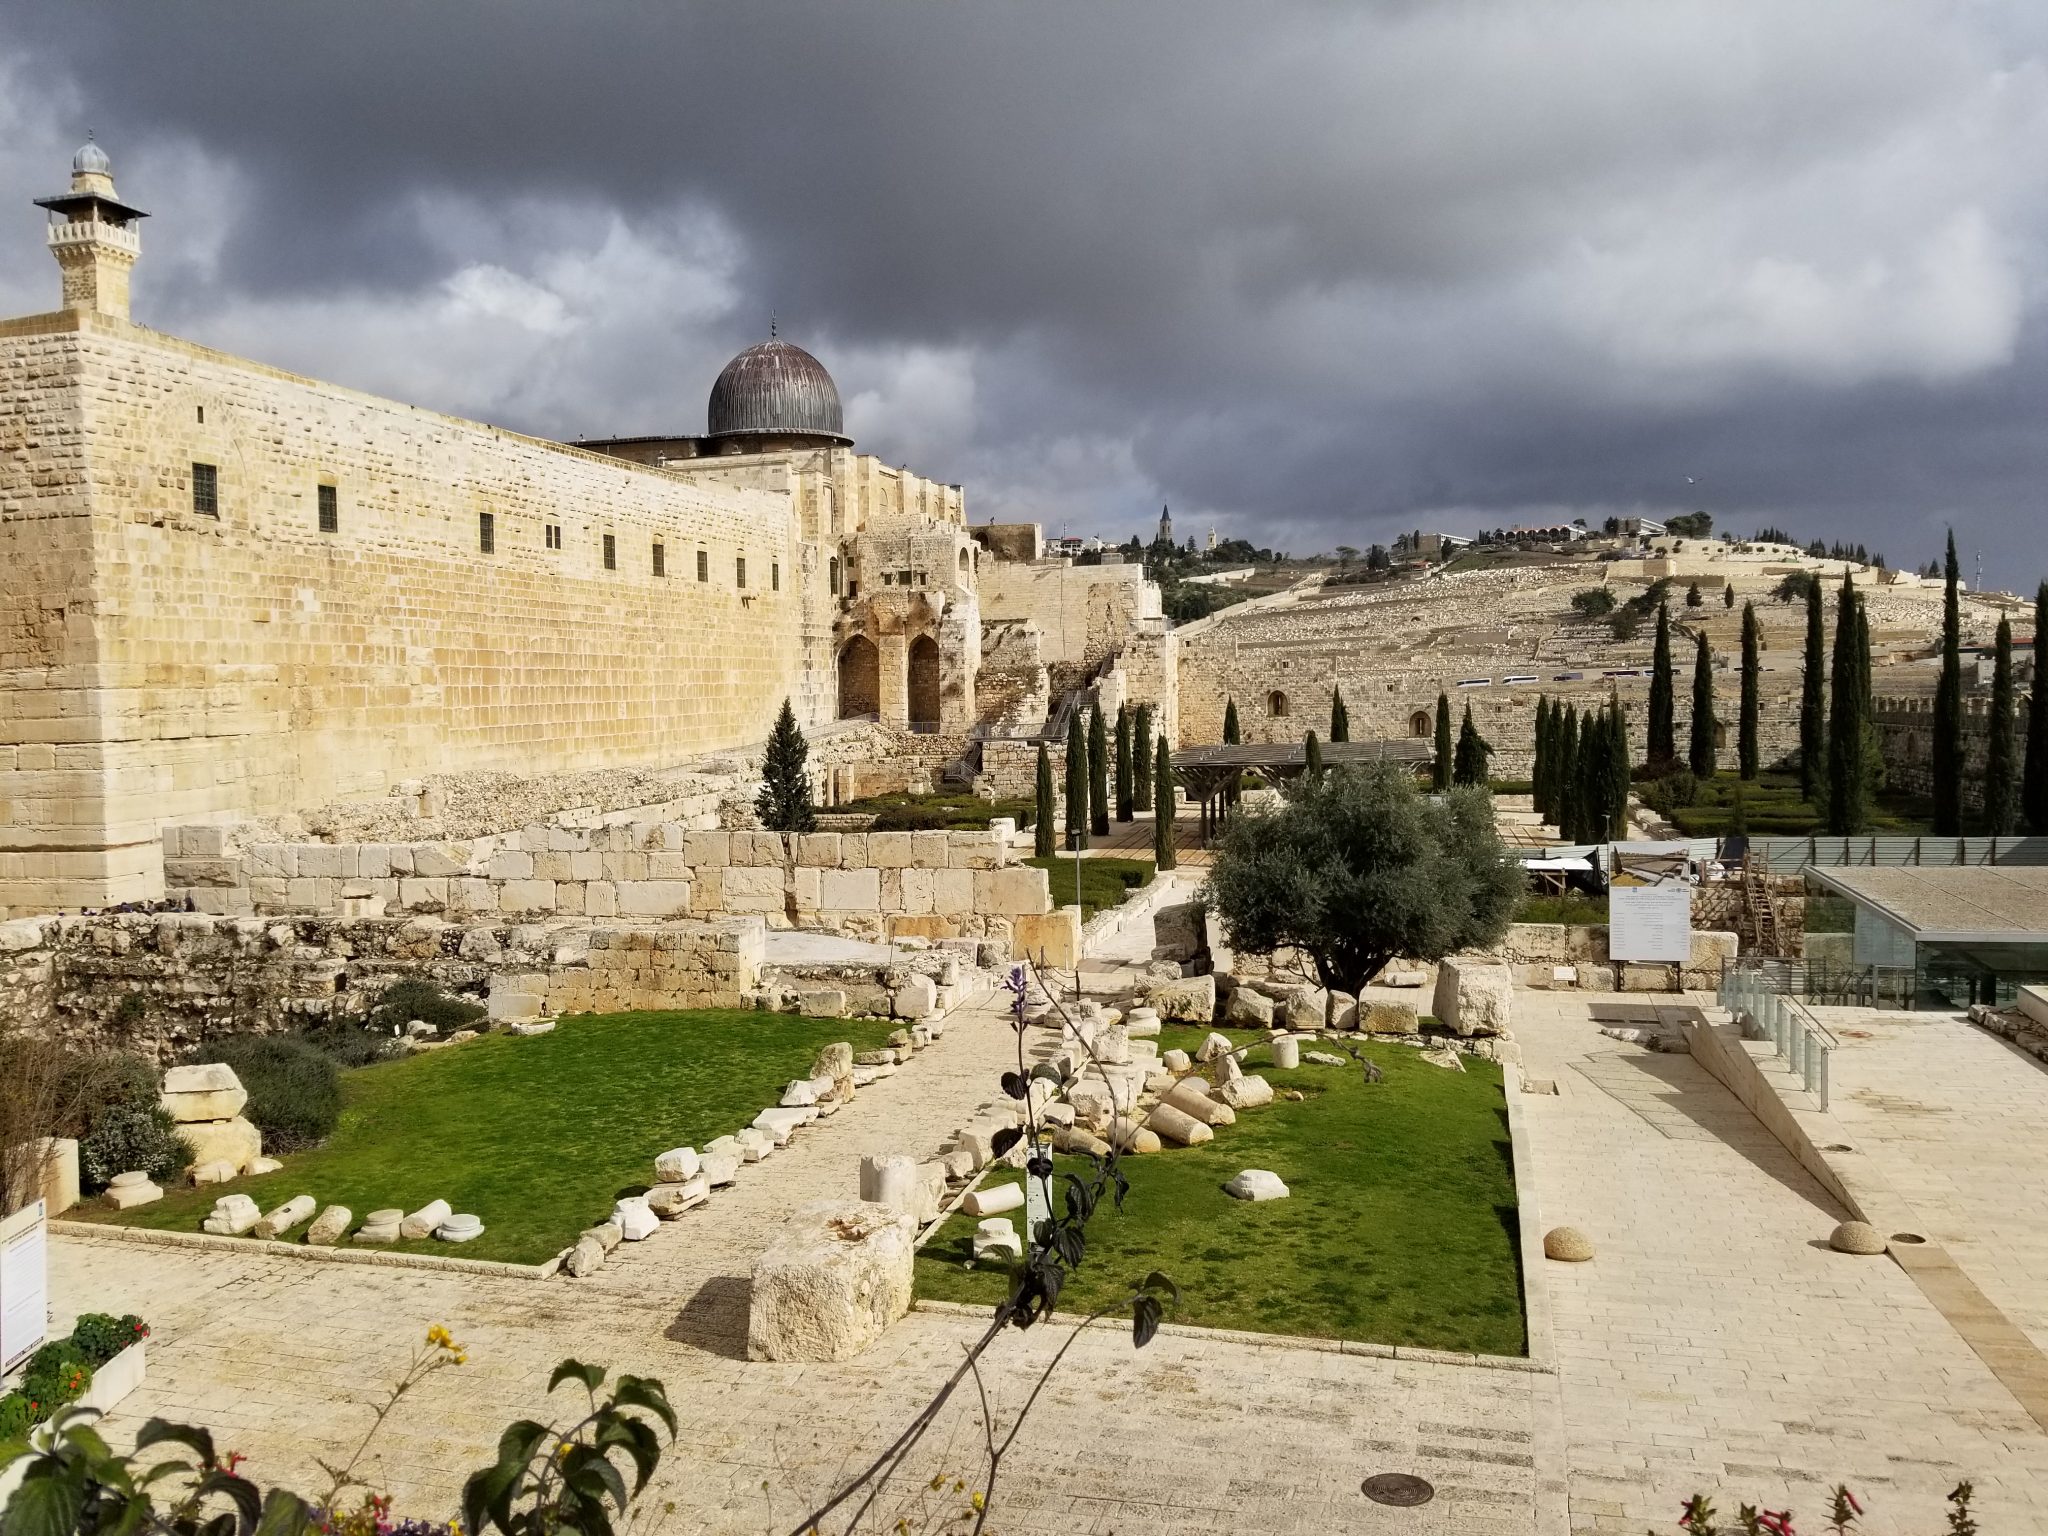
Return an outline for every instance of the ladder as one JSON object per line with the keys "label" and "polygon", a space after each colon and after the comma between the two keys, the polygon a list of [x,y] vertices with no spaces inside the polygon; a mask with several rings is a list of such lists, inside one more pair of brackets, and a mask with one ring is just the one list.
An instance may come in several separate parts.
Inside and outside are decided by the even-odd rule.
{"label": "ladder", "polygon": [[1743,911],[1740,929],[1742,936],[1748,939],[1753,955],[1781,957],[1783,950],[1777,915],[1770,891],[1770,871],[1767,853],[1753,842],[1745,852],[1743,864]]}

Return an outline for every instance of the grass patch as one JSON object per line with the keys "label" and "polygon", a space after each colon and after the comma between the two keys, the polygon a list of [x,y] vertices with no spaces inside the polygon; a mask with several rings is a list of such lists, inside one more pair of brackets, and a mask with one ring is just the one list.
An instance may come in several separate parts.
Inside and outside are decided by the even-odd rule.
{"label": "grass patch", "polygon": [[[1753,836],[1825,835],[1825,830],[1813,806],[1800,797],[1798,774],[1784,771],[1766,771],[1755,781],[1743,782],[1733,773],[1719,773],[1699,783],[1692,804],[1672,807],[1664,814],[1688,837],[1720,837],[1741,829]],[[1870,832],[1881,834],[1925,835],[1931,831],[1931,805],[1902,791],[1880,790],[1872,807]],[[1654,787],[1646,783],[1635,786],[1647,802],[1654,799]],[[1740,792],[1743,828],[1736,827],[1735,800]]]}
{"label": "grass patch", "polygon": [[358,1222],[372,1209],[395,1206],[414,1211],[437,1197],[483,1218],[485,1235],[459,1248],[430,1239],[398,1247],[478,1259],[543,1262],[608,1213],[617,1196],[647,1188],[655,1155],[677,1145],[698,1146],[744,1126],[809,1067],[820,1045],[847,1039],[860,1051],[878,1046],[892,1027],[884,1021],[814,1020],[789,1015],[737,1010],[635,1013],[566,1018],[552,1034],[528,1039],[497,1035],[344,1073],[340,1124],[323,1146],[288,1156],[280,1172],[219,1187],[170,1189],[162,1200],[126,1213],[80,1208],[80,1217],[159,1229],[196,1231],[220,1194],[246,1192],[267,1210],[300,1193],[349,1207]]}
{"label": "grass patch", "polygon": [[1008,816],[1021,828],[1033,824],[1036,802],[1030,798],[990,801],[968,794],[924,794],[894,793],[867,797],[823,808],[830,815],[874,815],[874,830],[985,830],[992,819]]}
{"label": "grass patch", "polygon": [[[1125,1160],[1131,1190],[1122,1212],[1106,1204],[1089,1224],[1089,1255],[1061,1296],[1062,1310],[1081,1314],[1126,1296],[1130,1283],[1156,1267],[1180,1285],[1181,1301],[1171,1320],[1198,1325],[1512,1355],[1525,1353],[1514,1188],[1500,1070],[1471,1057],[1463,1075],[1425,1064],[1411,1046],[1370,1047],[1386,1081],[1369,1087],[1356,1066],[1273,1070],[1266,1052],[1255,1049],[1247,1066],[1281,1089],[1298,1088],[1309,1098],[1244,1113],[1207,1145]],[[918,1257],[917,1291],[928,1298],[995,1304],[1006,1290],[1002,1271],[964,1269],[975,1221],[956,1214]],[[1240,1170],[1269,1168],[1291,1187],[1290,1199],[1256,1204],[1233,1201],[1219,1187]],[[1161,1047],[1191,1049],[1208,1031],[1167,1029]]]}
{"label": "grass patch", "polygon": [[[1135,891],[1152,882],[1157,869],[1151,860],[1083,856],[1080,860],[1080,898],[1084,922],[1098,911],[1118,906]],[[1075,858],[1058,856],[1028,858],[1026,864],[1049,872],[1051,896],[1055,906],[1072,905],[1076,886]]]}
{"label": "grass patch", "polygon": [[1575,926],[1606,925],[1609,921],[1609,904],[1606,895],[1594,897],[1578,891],[1570,891],[1561,896],[1532,894],[1524,897],[1513,918],[1516,923],[1562,924]]}

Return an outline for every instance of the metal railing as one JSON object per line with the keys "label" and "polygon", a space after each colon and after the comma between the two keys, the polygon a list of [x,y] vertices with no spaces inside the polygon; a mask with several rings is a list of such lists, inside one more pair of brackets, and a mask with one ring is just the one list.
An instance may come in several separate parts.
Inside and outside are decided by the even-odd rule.
{"label": "metal railing", "polygon": [[1721,1004],[1745,1030],[1772,1042],[1776,1056],[1786,1059],[1791,1070],[1800,1076],[1806,1090],[1815,1096],[1822,1111],[1829,1107],[1830,1057],[1839,1042],[1800,1002],[1770,988],[1755,970],[1732,968],[1724,973],[1718,996]]}

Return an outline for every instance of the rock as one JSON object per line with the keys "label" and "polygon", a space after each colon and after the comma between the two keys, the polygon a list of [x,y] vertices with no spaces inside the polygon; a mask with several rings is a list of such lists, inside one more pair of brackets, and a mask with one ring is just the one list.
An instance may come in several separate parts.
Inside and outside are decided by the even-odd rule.
{"label": "rock", "polygon": [[1212,1032],[1205,1037],[1195,1053],[1195,1060],[1205,1064],[1214,1060],[1221,1056],[1231,1054],[1235,1048],[1231,1040],[1220,1033]]}
{"label": "rock", "polygon": [[1189,1071],[1193,1065],[1192,1060],[1185,1050],[1171,1049],[1162,1053],[1161,1064],[1166,1070],[1177,1074]]}
{"label": "rock", "polygon": [[348,1207],[331,1203],[322,1210],[307,1230],[305,1241],[310,1246],[322,1247],[336,1245],[348,1230],[354,1214]]}
{"label": "rock", "polygon": [[1068,1102],[1079,1122],[1094,1124],[1102,1122],[1115,1112],[1114,1096],[1106,1083],[1091,1080],[1076,1083],[1068,1092]]}
{"label": "rock", "polygon": [[194,1164],[189,1171],[189,1180],[195,1186],[227,1183],[240,1176],[240,1170],[231,1160],[219,1159],[210,1162]]}
{"label": "rock", "polygon": [[605,1249],[587,1233],[578,1239],[563,1262],[563,1268],[571,1277],[584,1278],[602,1268],[605,1260]]}
{"label": "rock", "polygon": [[779,1102],[782,1108],[813,1106],[818,1102],[820,1095],[815,1083],[808,1079],[793,1080],[785,1089]]}
{"label": "rock", "polygon": [[1165,1094],[1161,1102],[1210,1127],[1235,1123],[1235,1111],[1220,1099],[1209,1095],[1206,1084],[1191,1076],[1178,1082]]}
{"label": "rock", "polygon": [[213,1063],[171,1067],[164,1071],[160,1101],[162,1108],[179,1124],[233,1119],[240,1115],[249,1097],[232,1068],[224,1064]]}
{"label": "rock", "polygon": [[641,1197],[658,1219],[673,1220],[689,1209],[708,1200],[710,1187],[703,1175],[699,1174],[684,1180],[659,1183],[653,1186]]}
{"label": "rock", "polygon": [[610,1219],[619,1226],[624,1241],[635,1242],[645,1240],[657,1229],[659,1222],[644,1197],[628,1197],[620,1198],[616,1203]]}
{"label": "rock", "polygon": [[1013,1219],[1005,1216],[993,1216],[979,1223],[971,1241],[973,1257],[977,1264],[987,1259],[1020,1260],[1023,1252],[1022,1241]]}
{"label": "rock", "polygon": [[[1246,986],[1240,986],[1232,992],[1224,1010],[1223,1023],[1234,1027],[1253,1028],[1270,1028],[1274,1020],[1275,1005],[1262,994]],[[1315,1027],[1320,1027],[1320,1019]]]}
{"label": "rock", "polygon": [[316,1202],[311,1194],[303,1194],[294,1197],[275,1208],[255,1225],[252,1235],[261,1239],[275,1239],[315,1214]]}
{"label": "rock", "polygon": [[556,1027],[556,1020],[529,1021],[514,1022],[507,1025],[505,1032],[516,1037],[534,1037],[551,1033]]}
{"label": "rock", "polygon": [[990,1186],[985,1185],[969,1192],[962,1201],[961,1209],[971,1216],[986,1217],[1021,1208],[1025,1203],[1024,1187],[1016,1182]]}
{"label": "rock", "polygon": [[879,1339],[886,1328],[908,1311],[912,1294],[915,1224],[909,1215],[880,1205],[855,1201],[823,1201],[800,1209],[753,1267],[746,1354],[752,1360],[835,1361],[856,1357]]}
{"label": "rock", "polygon": [[1398,1002],[1369,1001],[1361,1005],[1360,1022],[1366,1032],[1379,1035],[1411,1035],[1419,1032],[1419,1020],[1415,1008],[1410,1004]]}
{"label": "rock", "polygon": [[281,1161],[273,1157],[259,1156],[249,1161],[243,1171],[251,1178],[280,1170],[283,1166]]}
{"label": "rock", "polygon": [[1281,1022],[1290,1030],[1313,1032],[1324,1028],[1331,1000],[1329,993],[1320,987],[1304,986],[1294,989],[1288,996]]}
{"label": "rock", "polygon": [[936,1007],[936,986],[929,976],[914,973],[892,993],[891,1008],[894,1017],[909,1020],[923,1020],[934,1012]]}
{"label": "rock", "polygon": [[1424,1050],[1419,1053],[1419,1059],[1431,1065],[1462,1073],[1464,1070],[1459,1052],[1453,1047],[1447,1045],[1441,1048]]}
{"label": "rock", "polygon": [[660,1182],[679,1182],[696,1176],[700,1170],[701,1160],[694,1148],[678,1147],[658,1155],[654,1164],[656,1180]]}
{"label": "rock", "polygon": [[450,1204],[445,1199],[436,1199],[404,1218],[400,1225],[400,1236],[406,1240],[420,1240],[428,1237],[453,1213]]}
{"label": "rock", "polygon": [[835,1042],[822,1047],[815,1056],[811,1068],[811,1078],[816,1079],[827,1079],[832,1082],[835,1096],[843,1101],[851,1100],[857,1088],[852,1048],[850,1042]]}
{"label": "rock", "polygon": [[600,1244],[604,1252],[608,1254],[618,1247],[624,1239],[622,1229],[618,1223],[607,1220],[587,1229],[582,1235],[591,1238]]}
{"label": "rock", "polygon": [[921,1192],[921,1178],[918,1162],[907,1154],[869,1154],[861,1158],[858,1175],[858,1195],[861,1202],[878,1204],[916,1216]]}
{"label": "rock", "polygon": [[1130,1115],[1115,1116],[1107,1128],[1109,1139],[1122,1150],[1133,1155],[1145,1155],[1158,1152],[1162,1147],[1161,1139],[1156,1132],[1139,1124]]}
{"label": "rock", "polygon": [[1146,1006],[1133,1009],[1123,1022],[1128,1035],[1132,1040],[1155,1038],[1161,1033],[1162,1023],[1156,1009]]}
{"label": "rock", "polygon": [[1055,1130],[1052,1138],[1054,1150],[1062,1154],[1106,1157],[1112,1150],[1110,1144],[1085,1129],[1065,1127]]}
{"label": "rock", "polygon": [[1838,1224],[1831,1233],[1829,1244],[1834,1251],[1852,1255],[1873,1256],[1886,1252],[1886,1241],[1875,1228],[1861,1221],[1851,1220]]}
{"label": "rock", "polygon": [[1215,982],[1213,975],[1205,975],[1168,982],[1154,983],[1148,999],[1163,1020],[1207,1025],[1214,1019],[1216,1005]]}
{"label": "rock", "polygon": [[741,1153],[744,1162],[750,1163],[759,1162],[771,1154],[775,1147],[774,1139],[757,1127],[749,1126],[735,1134],[734,1141]]}
{"label": "rock", "polygon": [[181,1123],[176,1126],[177,1133],[190,1149],[194,1163],[225,1161],[247,1171],[261,1154],[261,1137],[258,1128],[246,1118],[238,1117]]}
{"label": "rock", "polygon": [[823,1018],[844,1018],[848,1011],[848,999],[845,990],[834,988],[815,988],[802,991],[798,994],[798,1010],[804,1017]]}
{"label": "rock", "polygon": [[898,1051],[898,1061],[905,1059],[905,1054],[915,1049],[914,1038],[908,1029],[898,1028],[887,1037],[886,1044]]}
{"label": "rock", "polygon": [[916,1202],[911,1213],[917,1223],[921,1227],[937,1219],[944,1204],[948,1183],[948,1172],[943,1163],[935,1160],[918,1165]]}
{"label": "rock", "polygon": [[1211,1064],[1215,1082],[1220,1086],[1227,1084],[1243,1076],[1242,1065],[1238,1054],[1234,1051],[1218,1055]]}
{"label": "rock", "polygon": [[765,1133],[777,1147],[786,1145],[795,1129],[815,1118],[815,1110],[809,1107],[784,1106],[762,1110],[754,1119],[753,1128]]}
{"label": "rock", "polygon": [[1512,1022],[1512,972],[1505,963],[1468,957],[1453,957],[1440,962],[1432,1009],[1438,1021],[1461,1037],[1496,1034],[1509,1028]]}
{"label": "rock", "polygon": [[202,1223],[202,1231],[216,1235],[241,1235],[256,1226],[262,1218],[262,1212],[252,1197],[239,1193],[222,1197],[215,1202],[212,1212]]}
{"label": "rock", "polygon": [[397,1208],[380,1208],[369,1213],[351,1240],[357,1244],[388,1245],[399,1241],[404,1212]]}
{"label": "rock", "polygon": [[1144,1126],[1164,1141],[1184,1146],[1200,1145],[1213,1139],[1213,1133],[1208,1125],[1170,1104],[1162,1103],[1154,1107]]}
{"label": "rock", "polygon": [[1545,1257],[1562,1262],[1583,1262],[1593,1259],[1594,1250],[1590,1239],[1580,1230],[1572,1227],[1562,1226],[1550,1230],[1544,1237],[1543,1246]]}
{"label": "rock", "polygon": [[1345,1058],[1328,1052],[1310,1050],[1302,1053],[1305,1061],[1313,1064],[1325,1066],[1345,1066]]}
{"label": "rock", "polygon": [[1277,1070],[1291,1070],[1298,1069],[1300,1065],[1300,1041],[1292,1036],[1281,1036],[1272,1042],[1272,1065]]}
{"label": "rock", "polygon": [[1378,984],[1395,988],[1420,988],[1425,985],[1427,978],[1426,972],[1418,968],[1398,968],[1388,967],[1377,979]]}
{"label": "rock", "polygon": [[730,1150],[714,1152],[708,1151],[700,1157],[699,1170],[711,1189],[735,1185],[739,1168],[743,1160],[743,1154],[736,1146]]}
{"label": "rock", "polygon": [[1097,1030],[1093,1043],[1093,1059],[1101,1065],[1129,1065],[1133,1055],[1128,1035],[1121,1025],[1103,1027]]}
{"label": "rock", "polygon": [[411,1019],[404,1025],[404,1035],[408,1038],[425,1038],[434,1036],[438,1032],[435,1026],[419,1019]]}
{"label": "rock", "polygon": [[1263,1077],[1248,1074],[1225,1084],[1219,1090],[1217,1096],[1224,1104],[1235,1110],[1262,1107],[1273,1103],[1274,1091]]}
{"label": "rock", "polygon": [[1247,1168],[1222,1185],[1224,1192],[1234,1198],[1254,1202],[1288,1198],[1292,1191],[1273,1171]]}
{"label": "rock", "polygon": [[1328,1029],[1338,1031],[1356,1031],[1360,1026],[1360,1003],[1357,998],[1341,991],[1333,991],[1331,995],[1332,1004],[1329,1015]]}

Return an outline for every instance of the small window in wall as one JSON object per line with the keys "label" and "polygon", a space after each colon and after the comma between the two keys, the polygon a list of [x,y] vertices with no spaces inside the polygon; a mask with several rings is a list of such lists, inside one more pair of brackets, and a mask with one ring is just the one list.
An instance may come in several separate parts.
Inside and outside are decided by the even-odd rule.
{"label": "small window in wall", "polygon": [[316,488],[318,530],[323,533],[333,533],[338,531],[338,495],[336,486],[322,484]]}
{"label": "small window in wall", "polygon": [[563,546],[562,528],[560,524],[551,523],[544,525],[544,544],[546,549],[553,550],[560,550]]}
{"label": "small window in wall", "polygon": [[709,582],[709,566],[708,551],[700,549],[696,553],[696,573],[698,582]]}
{"label": "small window in wall", "polygon": [[773,562],[771,566],[771,590],[780,591],[780,569],[779,562]]}
{"label": "small window in wall", "polygon": [[480,552],[487,554],[495,553],[495,518],[493,513],[483,512],[478,514],[478,535]]}
{"label": "small window in wall", "polygon": [[830,558],[828,565],[828,572],[829,590],[834,595],[839,595],[841,584],[841,568],[839,558],[835,556]]}
{"label": "small window in wall", "polygon": [[604,568],[608,570],[615,570],[617,562],[616,557],[616,540],[614,535],[607,533],[602,536],[602,560]]}
{"label": "small window in wall", "polygon": [[196,406],[196,423],[203,425],[205,422],[205,409],[203,405]]}
{"label": "small window in wall", "polygon": [[651,558],[652,574],[656,577],[665,577],[665,545],[657,540],[652,546],[652,554]]}
{"label": "small window in wall", "polygon": [[197,514],[217,517],[219,513],[218,504],[218,478],[217,465],[195,462],[192,465],[192,510]]}
{"label": "small window in wall", "polygon": [[747,565],[745,555],[740,555],[735,558],[736,586],[741,589],[745,589],[747,585]]}
{"label": "small window in wall", "polygon": [[1287,717],[1290,712],[1290,704],[1287,696],[1284,692],[1276,690],[1269,694],[1268,702],[1269,714],[1274,717]]}

